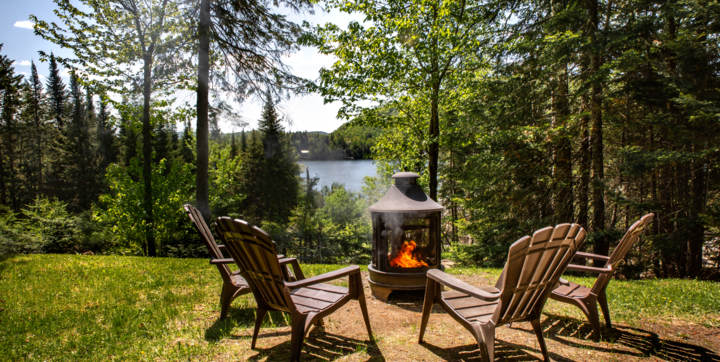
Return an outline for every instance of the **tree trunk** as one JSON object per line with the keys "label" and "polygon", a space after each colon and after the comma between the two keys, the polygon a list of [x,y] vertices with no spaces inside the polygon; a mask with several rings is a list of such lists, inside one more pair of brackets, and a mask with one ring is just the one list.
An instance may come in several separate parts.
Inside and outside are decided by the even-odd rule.
{"label": "tree trunk", "polygon": [[688,273],[690,277],[698,277],[702,269],[702,249],[704,241],[705,226],[699,215],[705,211],[706,197],[707,192],[706,183],[706,165],[704,159],[699,159],[693,163],[691,186],[692,190],[692,197],[689,214],[690,224],[690,230],[688,244]]}
{"label": "tree trunk", "polygon": [[[590,53],[590,67],[591,75],[597,78],[592,81],[591,92],[591,125],[592,179],[592,192],[593,218],[590,231],[597,232],[604,231],[605,227],[604,177],[603,129],[602,112],[602,85],[598,77],[601,65],[600,49],[597,38],[598,24],[598,5],[597,0],[588,0],[589,27],[590,43],[592,47]],[[603,234],[595,239],[594,252],[598,254],[607,255],[609,248],[608,240]],[[601,264],[596,259],[596,265]]]}
{"label": "tree trunk", "polygon": [[208,126],[208,112],[209,102],[208,98],[209,86],[209,27],[210,23],[209,6],[210,0],[201,0],[200,16],[198,28],[199,44],[198,63],[197,114],[196,134],[197,154],[196,195],[196,202],[198,208],[206,219],[210,218],[209,197],[209,182],[208,169],[209,165]]}
{"label": "tree trunk", "polygon": [[553,206],[556,223],[573,221],[572,169],[571,154],[571,145],[568,136],[568,123],[569,113],[568,98],[567,67],[565,63],[561,63],[561,69],[557,71],[552,97],[552,103],[553,111],[552,124],[554,135],[553,180],[555,185]]}
{"label": "tree trunk", "polygon": [[[580,152],[580,180],[578,184],[578,213],[577,222],[584,227],[588,227],[588,212],[589,194],[590,172],[591,163],[590,162],[590,150],[589,117],[584,113],[581,118],[582,139],[581,140],[579,154]],[[589,100],[587,96],[583,94],[582,101],[582,112],[587,113],[589,110]]]}
{"label": "tree trunk", "polygon": [[433,83],[431,99],[431,113],[429,131],[430,142],[429,145],[429,182],[430,198],[437,201],[438,177],[439,137],[439,80]]}
{"label": "tree trunk", "polygon": [[[451,224],[451,240],[453,244],[457,244],[459,240],[458,229],[457,231],[458,213],[458,206],[455,201],[457,189],[456,187],[457,185],[455,175],[453,175],[453,179],[446,181],[449,183],[450,195]],[[455,162],[455,153],[450,149],[450,168],[455,172],[456,163]]]}
{"label": "tree trunk", "polygon": [[147,52],[144,56],[143,102],[142,130],[143,138],[143,170],[144,192],[143,204],[145,213],[145,234],[147,246],[147,254],[152,257],[156,256],[156,248],[154,234],[154,225],[151,176],[152,169],[151,165],[152,159],[152,146],[150,118],[151,77],[152,55]]}
{"label": "tree trunk", "polygon": [[[569,113],[568,92],[568,79],[567,64],[563,59],[558,59],[551,81],[552,89],[551,101],[552,109],[552,119],[553,137],[552,141],[553,153],[553,198],[552,202],[554,219],[556,223],[573,221],[572,166],[571,158],[572,154],[568,128]],[[555,16],[567,7],[564,0],[554,0],[552,4],[552,15]],[[560,27],[550,30],[556,32],[565,32],[566,25],[560,25]]]}
{"label": "tree trunk", "polygon": [[[0,203],[6,205],[8,204],[7,195],[7,190],[5,182],[6,175],[6,171],[4,161],[4,155],[0,153]],[[2,136],[2,131],[0,128],[0,141],[3,141]]]}

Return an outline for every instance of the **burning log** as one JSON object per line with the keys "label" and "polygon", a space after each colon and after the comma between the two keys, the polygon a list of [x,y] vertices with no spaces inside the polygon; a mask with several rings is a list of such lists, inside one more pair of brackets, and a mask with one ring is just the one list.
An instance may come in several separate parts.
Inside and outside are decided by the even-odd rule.
{"label": "burning log", "polygon": [[429,265],[423,260],[421,260],[421,257],[417,257],[413,254],[417,246],[416,242],[412,240],[403,243],[398,253],[394,258],[389,261],[390,266],[394,267],[407,268],[411,268],[428,267]]}

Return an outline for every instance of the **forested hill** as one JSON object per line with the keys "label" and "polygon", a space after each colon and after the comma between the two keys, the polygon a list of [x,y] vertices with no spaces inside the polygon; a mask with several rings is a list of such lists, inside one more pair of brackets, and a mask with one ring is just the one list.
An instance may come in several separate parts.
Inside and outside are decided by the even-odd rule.
{"label": "forested hill", "polygon": [[353,125],[346,123],[330,134],[323,132],[294,132],[289,134],[290,141],[301,159],[320,160],[347,159],[372,159],[371,148],[376,143],[376,138],[379,133],[379,129]]}

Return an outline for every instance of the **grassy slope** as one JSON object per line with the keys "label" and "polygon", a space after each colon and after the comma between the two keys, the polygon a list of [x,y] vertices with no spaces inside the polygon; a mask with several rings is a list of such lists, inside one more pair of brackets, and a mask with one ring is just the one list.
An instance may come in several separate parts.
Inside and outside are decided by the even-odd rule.
{"label": "grassy slope", "polygon": [[[203,259],[176,259],[109,256],[30,255],[14,257],[0,262],[0,357],[11,359],[55,359],[203,359],[221,353],[225,346],[217,341],[229,330],[252,328],[254,302],[249,294],[240,298],[233,303],[232,318],[217,322],[219,311],[218,298],[221,282],[217,271]],[[610,286],[610,308],[615,319],[629,324],[642,319],[672,319],[718,327],[720,291],[716,283],[685,280],[648,280],[644,281],[613,281]],[[463,269],[451,269],[458,274],[486,274],[491,280],[499,273],[496,269]],[[307,276],[339,268],[326,265],[302,265]],[[551,313],[563,313],[580,318],[579,311],[551,303]],[[266,325],[286,325],[282,315],[273,314]],[[586,278],[568,278],[587,282]]]}

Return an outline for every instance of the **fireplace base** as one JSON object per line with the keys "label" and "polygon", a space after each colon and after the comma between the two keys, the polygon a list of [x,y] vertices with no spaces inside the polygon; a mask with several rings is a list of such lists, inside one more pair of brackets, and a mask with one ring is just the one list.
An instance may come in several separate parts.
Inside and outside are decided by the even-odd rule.
{"label": "fireplace base", "polygon": [[[388,298],[392,291],[401,290],[425,290],[426,284],[426,275],[427,270],[416,272],[389,272],[376,270],[371,263],[368,267],[369,278],[368,279],[373,297],[382,301],[387,302]],[[436,266],[427,269],[434,269],[439,268]],[[442,266],[438,267],[442,270]]]}

